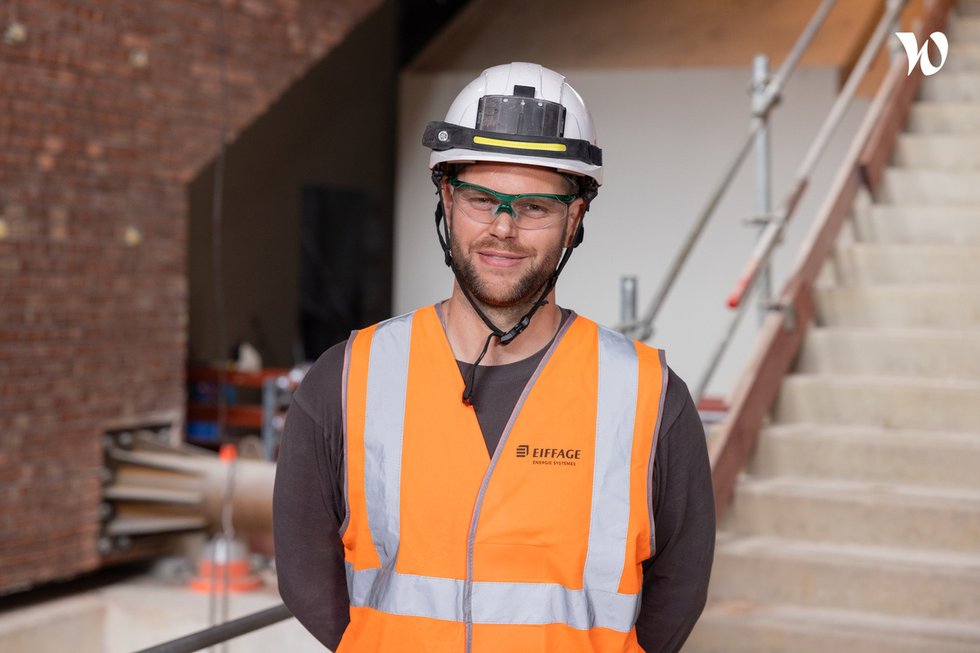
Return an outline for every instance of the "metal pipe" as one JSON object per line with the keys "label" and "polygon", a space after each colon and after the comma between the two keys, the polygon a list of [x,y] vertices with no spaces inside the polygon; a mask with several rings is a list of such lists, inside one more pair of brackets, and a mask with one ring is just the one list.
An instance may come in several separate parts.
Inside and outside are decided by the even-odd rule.
{"label": "metal pipe", "polygon": [[[756,134],[754,145],[754,153],[756,188],[756,206],[759,215],[768,217],[771,211],[771,169],[770,126],[767,114],[763,119],[763,126]],[[753,62],[753,87],[752,108],[754,114],[765,101],[766,88],[769,82],[769,58],[763,54],[757,54]],[[771,263],[763,271],[760,283],[759,304],[760,324],[765,318],[771,298]],[[760,235],[765,225],[759,225]]]}
{"label": "metal pipe", "polygon": [[288,619],[292,616],[287,607],[283,603],[279,605],[226,622],[188,635],[137,651],[136,653],[191,653],[215,645]]}
{"label": "metal pipe", "polygon": [[277,433],[275,421],[278,416],[280,380],[285,377],[277,377],[265,379],[262,386],[263,421],[261,435],[263,449],[266,459],[271,461],[276,459]]}
{"label": "metal pipe", "polygon": [[772,221],[767,224],[747,265],[728,300],[728,305],[732,308],[737,307],[754,284],[760,272],[771,256],[776,245],[779,241],[786,224],[799,204],[816,164],[829,142],[830,137],[838,126],[857,88],[877,54],[890,27],[904,4],[904,0],[890,3],[886,12],[879,21],[872,36],[821,126],[797,172],[794,188]]}
{"label": "metal pipe", "polygon": [[784,61],[771,83],[774,99],[778,97],[783,87],[788,80],[810,43],[836,3],[836,0],[824,0],[813,15]]}
{"label": "metal pipe", "polygon": [[725,332],[717,344],[706,368],[695,387],[694,398],[698,404],[703,398],[709,383],[718,367],[723,356],[729,345],[749,303],[747,302],[742,302],[731,316]]}
{"label": "metal pipe", "polygon": [[695,220],[692,228],[668,269],[667,275],[663,280],[643,316],[639,321],[625,322],[617,326],[618,330],[635,336],[640,340],[648,340],[653,334],[653,324],[660,309],[692,250],[743,162],[758,132],[762,128],[769,113],[778,101],[783,87],[792,74],[801,57],[837,0],[824,0],[813,15],[794,45],[790,53],[769,85],[750,124],[748,133],[705,205]]}
{"label": "metal pipe", "polygon": [[637,296],[637,277],[630,275],[628,276],[622,276],[620,282],[620,319],[622,323],[630,323],[636,321]]}
{"label": "metal pipe", "polygon": [[639,322],[621,325],[618,329],[632,333],[638,331],[637,340],[648,340],[653,334],[652,325],[669,292],[685,263],[689,255],[741,165],[749,150],[756,132],[762,124],[761,120],[754,119],[749,133],[704,207],[697,218],[693,227],[670,265],[667,275],[661,283],[647,311]]}
{"label": "metal pipe", "polygon": [[769,256],[781,237],[782,232],[781,228],[775,228],[776,225],[784,225],[797,206],[803,195],[808,184],[808,179],[798,179],[796,185],[781,209],[772,216],[770,222],[763,228],[746,268],[737,280],[735,288],[727,299],[727,303],[730,308],[736,308],[753,286],[763,265],[768,262]]}
{"label": "metal pipe", "polygon": [[[226,464],[227,478],[222,499],[221,530],[221,536],[225,544],[225,551],[226,559],[223,568],[223,580],[221,590],[221,601],[220,622],[227,622],[229,614],[230,574],[231,561],[230,556],[231,546],[235,536],[235,532],[233,524],[233,502],[235,491],[235,475],[237,463],[237,451],[233,447],[230,450],[236,454],[221,456]],[[221,648],[222,653],[227,651],[226,641]]]}
{"label": "metal pipe", "polygon": [[[904,52],[899,40],[891,40],[889,48],[889,64],[893,64],[903,56]],[[901,30],[900,12],[896,12],[895,17],[888,29],[889,33],[895,33]],[[890,7],[897,4],[900,8],[905,4],[905,0],[886,0],[886,5]]]}

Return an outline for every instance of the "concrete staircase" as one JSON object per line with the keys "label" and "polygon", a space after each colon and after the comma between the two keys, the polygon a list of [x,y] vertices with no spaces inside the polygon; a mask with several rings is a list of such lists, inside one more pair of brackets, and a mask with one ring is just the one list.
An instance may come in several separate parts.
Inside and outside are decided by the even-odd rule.
{"label": "concrete staircase", "polygon": [[856,211],[853,227],[841,240],[816,292],[819,320],[810,330],[793,373],[785,379],[770,424],[764,428],[750,466],[740,478],[732,506],[720,526],[708,607],[684,650],[696,653],[980,653],[980,0],[962,3],[946,31],[952,45],[946,67],[925,81],[877,203]]}

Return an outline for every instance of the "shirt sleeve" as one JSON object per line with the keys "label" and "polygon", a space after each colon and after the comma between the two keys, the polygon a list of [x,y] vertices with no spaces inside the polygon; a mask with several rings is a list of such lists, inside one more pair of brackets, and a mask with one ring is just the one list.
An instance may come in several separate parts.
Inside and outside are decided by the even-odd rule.
{"label": "shirt sleeve", "polygon": [[343,433],[340,390],[344,351],[344,343],[327,351],[311,369],[295,394],[287,415],[278,459],[274,492],[273,519],[276,565],[280,594],[285,604],[302,625],[325,646],[335,650],[349,621],[349,606],[343,548],[339,533],[345,510],[342,484]]}
{"label": "shirt sleeve", "polygon": [[701,614],[705,605],[715,542],[715,515],[711,475],[704,430],[694,403],[684,382],[670,370],[667,394],[653,475],[655,539],[656,549],[654,556],[644,563],[642,601],[636,627],[639,644],[646,651],[653,653],[673,653],[680,650]]}

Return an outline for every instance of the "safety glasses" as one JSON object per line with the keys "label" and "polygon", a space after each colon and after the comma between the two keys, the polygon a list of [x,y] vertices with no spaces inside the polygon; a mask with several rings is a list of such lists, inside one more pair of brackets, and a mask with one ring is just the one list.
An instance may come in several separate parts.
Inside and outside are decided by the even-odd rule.
{"label": "safety glasses", "polygon": [[576,199],[577,195],[545,194],[538,193],[511,195],[502,193],[450,177],[449,182],[453,189],[454,204],[470,219],[485,224],[492,224],[502,210],[509,214],[518,228],[531,230],[548,228],[567,217],[569,204]]}

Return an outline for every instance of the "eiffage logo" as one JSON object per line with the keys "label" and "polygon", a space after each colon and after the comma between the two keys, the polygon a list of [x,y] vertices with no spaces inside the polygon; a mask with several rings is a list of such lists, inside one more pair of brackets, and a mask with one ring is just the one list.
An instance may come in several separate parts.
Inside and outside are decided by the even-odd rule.
{"label": "eiffage logo", "polygon": [[516,457],[521,458],[531,457],[533,465],[569,466],[574,467],[581,458],[582,449],[536,447],[532,448],[525,444],[517,446],[516,453]]}
{"label": "eiffage logo", "polygon": [[[949,46],[946,35],[941,32],[933,32],[920,49],[916,40],[915,34],[911,32],[895,32],[905,49],[909,62],[907,76],[911,74],[917,64],[919,64],[924,75],[931,76],[940,70],[946,62]],[[932,64],[928,51],[929,39],[934,42],[939,51],[940,61],[938,67]]]}

